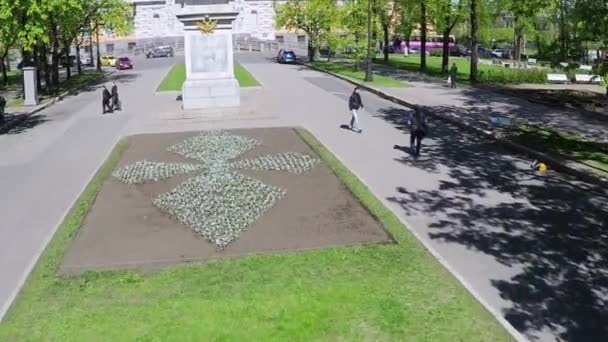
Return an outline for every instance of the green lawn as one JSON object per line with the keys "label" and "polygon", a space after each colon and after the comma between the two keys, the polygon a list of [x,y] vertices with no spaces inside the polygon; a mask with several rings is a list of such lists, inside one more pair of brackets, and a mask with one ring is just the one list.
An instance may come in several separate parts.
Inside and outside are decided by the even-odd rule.
{"label": "green lawn", "polygon": [[353,193],[392,234],[398,243],[334,248],[305,252],[254,256],[215,261],[204,264],[185,264],[150,273],[141,273],[133,271],[91,272],[78,277],[60,278],[55,273],[69,243],[77,232],[103,183],[115,167],[128,144],[124,141],[119,144],[85,190],[43,254],[15,303],[0,326],[0,341],[126,341],[143,340],[166,341],[404,341],[512,341],[511,337],[419,243],[400,222],[366,187],[308,132],[300,131],[301,135]]}
{"label": "green lawn", "polygon": [[[156,90],[160,92],[169,91],[182,91],[182,86],[186,78],[186,69],[184,63],[177,63],[172,67]],[[255,78],[238,62],[234,61],[234,71],[235,77],[239,83],[240,87],[250,87],[259,86],[259,84]]]}
{"label": "green lawn", "polygon": [[[478,64],[479,74],[478,78],[481,82],[494,83],[544,83],[546,79],[547,69],[513,69],[497,66]],[[405,70],[420,72],[420,54],[405,56],[399,54],[390,54],[387,65]],[[470,66],[470,62],[461,57],[450,57],[449,67],[455,62],[458,69],[457,80],[464,81],[469,80]],[[442,58],[433,56],[427,56],[427,69],[423,72],[432,76],[447,77],[441,72]],[[378,55],[375,62],[379,64],[386,64],[383,60],[382,56]]]}
{"label": "green lawn", "polygon": [[[365,77],[365,71],[361,69],[355,69],[352,64],[350,64],[317,61],[310,63],[316,67],[328,71],[336,73],[356,81],[363,82]],[[408,85],[406,83],[395,78],[374,74],[373,77],[372,85],[380,87],[404,87]]]}
{"label": "green lawn", "polygon": [[[67,91],[71,91],[76,90],[85,86],[86,85],[101,79],[105,76],[103,73],[99,73],[94,71],[85,71],[79,75],[77,73],[72,76],[69,80],[65,80],[60,83],[56,93],[58,94]],[[22,106],[24,101],[20,94],[22,93],[19,90],[17,97],[7,99],[6,107],[15,107]],[[55,96],[55,94],[48,95],[45,89],[39,93],[39,102],[47,101],[50,97]]]}
{"label": "green lawn", "polygon": [[608,171],[608,145],[584,140],[577,136],[564,132],[559,132],[548,128],[535,125],[525,125],[517,128],[510,133],[509,139],[521,144],[550,154],[559,155],[583,163],[596,169],[598,173],[603,173],[604,177]]}

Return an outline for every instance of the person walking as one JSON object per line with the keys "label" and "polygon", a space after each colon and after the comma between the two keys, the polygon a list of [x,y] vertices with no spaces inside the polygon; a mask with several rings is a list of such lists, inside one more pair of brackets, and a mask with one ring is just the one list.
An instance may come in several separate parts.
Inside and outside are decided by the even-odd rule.
{"label": "person walking", "polygon": [[[427,131],[426,120],[425,116],[419,106],[414,107],[414,113],[410,115],[409,123],[410,127],[410,150],[413,151],[415,156],[419,156],[420,152],[422,139],[426,136]],[[415,142],[415,147],[413,146]]]}
{"label": "person walking", "polygon": [[450,82],[450,86],[451,88],[455,88],[456,86],[456,78],[458,73],[458,69],[455,63],[453,63],[453,64],[449,71]]}
{"label": "person walking", "polygon": [[111,100],[112,96],[110,92],[104,84],[102,94],[102,105],[103,109],[102,114],[111,113],[113,112],[113,109],[111,105]]}
{"label": "person walking", "polygon": [[121,110],[121,106],[119,98],[118,89],[116,83],[113,83],[113,85],[111,89],[112,103],[112,108],[115,110]]}
{"label": "person walking", "polygon": [[362,131],[359,125],[358,114],[358,110],[363,107],[362,99],[359,93],[359,88],[357,85],[354,89],[349,99],[349,109],[352,115],[350,123],[350,129],[356,132],[361,133]]}

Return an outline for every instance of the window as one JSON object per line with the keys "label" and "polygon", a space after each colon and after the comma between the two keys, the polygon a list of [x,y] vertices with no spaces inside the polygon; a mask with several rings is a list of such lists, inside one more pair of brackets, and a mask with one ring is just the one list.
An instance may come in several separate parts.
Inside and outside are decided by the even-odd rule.
{"label": "window", "polygon": [[263,38],[267,38],[268,37],[268,33],[263,33],[262,36]]}
{"label": "window", "polygon": [[106,53],[113,53],[114,51],[114,44],[112,43],[108,43],[110,44],[106,44],[106,48],[105,49]]}
{"label": "window", "polygon": [[279,43],[284,43],[284,36],[276,36],[276,41]]}
{"label": "window", "polygon": [[306,41],[306,36],[304,35],[298,35],[297,38],[298,43],[305,43]]}
{"label": "window", "polygon": [[154,13],[153,16],[154,19],[159,19],[160,17],[158,13]]}

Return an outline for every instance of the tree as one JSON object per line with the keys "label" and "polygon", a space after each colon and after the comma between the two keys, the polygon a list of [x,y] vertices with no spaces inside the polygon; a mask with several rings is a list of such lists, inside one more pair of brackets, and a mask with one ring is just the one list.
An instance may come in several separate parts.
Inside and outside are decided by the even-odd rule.
{"label": "tree", "polygon": [[507,10],[514,16],[514,49],[513,58],[519,62],[521,59],[522,48],[524,43],[524,36],[527,26],[531,26],[536,14],[546,7],[548,2],[545,0],[506,0],[505,2]]}
{"label": "tree", "polygon": [[388,47],[390,43],[390,29],[394,28],[395,20],[396,15],[400,12],[400,2],[392,0],[376,0],[376,11],[379,17],[379,21],[382,28],[383,38],[383,46],[384,62],[388,62],[389,56],[389,52]]}
{"label": "tree", "polygon": [[0,66],[2,69],[2,84],[6,86],[8,82],[7,76],[8,60],[8,56],[9,50],[15,46],[18,40],[18,34],[21,28],[21,23],[20,19],[23,15],[22,13],[24,9],[21,2],[16,0],[0,0]]}
{"label": "tree", "polygon": [[278,5],[276,9],[277,14],[276,19],[276,26],[294,30],[301,30],[307,33],[309,39],[308,54],[309,59],[313,61],[317,59],[321,45],[325,41],[327,36],[331,30],[332,24],[336,20],[337,11],[335,2],[332,0],[289,0],[284,4]]}
{"label": "tree", "polygon": [[426,50],[427,28],[427,13],[426,0],[420,0],[420,42],[421,46],[420,55],[420,69],[425,71],[426,67]]}
{"label": "tree", "polygon": [[471,47],[470,69],[470,73],[469,78],[471,82],[477,82],[478,64],[478,42],[479,26],[478,28],[479,13],[478,0],[469,0],[470,27]]}
{"label": "tree", "polygon": [[368,2],[360,0],[345,0],[342,6],[338,7],[338,20],[333,23],[333,30],[341,32],[344,38],[343,42],[346,46],[349,53],[354,62],[354,67],[358,68],[363,60],[367,57],[367,20]]}
{"label": "tree", "polygon": [[435,24],[437,29],[441,31],[443,39],[442,54],[442,72],[447,72],[449,64],[449,38],[455,26],[463,19],[464,15],[463,9],[465,0],[435,0],[432,4],[433,17],[436,17]]}

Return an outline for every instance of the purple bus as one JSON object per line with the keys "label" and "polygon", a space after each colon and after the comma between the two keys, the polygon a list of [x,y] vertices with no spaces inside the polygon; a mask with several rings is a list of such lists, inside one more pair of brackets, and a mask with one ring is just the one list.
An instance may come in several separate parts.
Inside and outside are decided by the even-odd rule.
{"label": "purple bus", "polygon": [[[425,46],[426,46],[426,51],[439,50],[443,49],[443,36],[435,35],[428,35],[427,38]],[[409,42],[409,50],[421,51],[421,42],[419,36],[411,36]],[[403,53],[404,48],[406,45],[404,41],[394,42],[394,53]],[[450,34],[448,46],[450,51],[453,51],[456,47],[455,37]]]}

